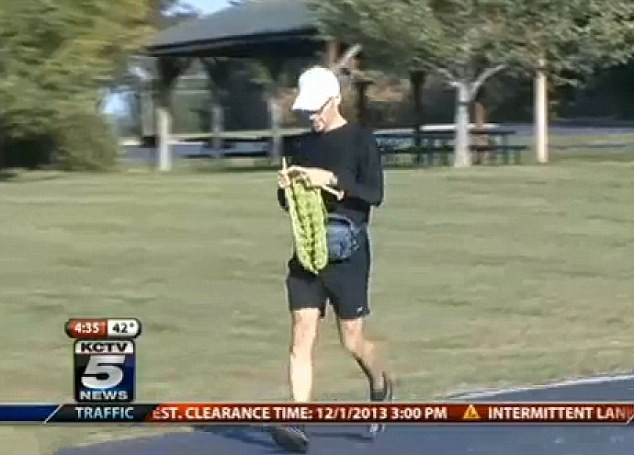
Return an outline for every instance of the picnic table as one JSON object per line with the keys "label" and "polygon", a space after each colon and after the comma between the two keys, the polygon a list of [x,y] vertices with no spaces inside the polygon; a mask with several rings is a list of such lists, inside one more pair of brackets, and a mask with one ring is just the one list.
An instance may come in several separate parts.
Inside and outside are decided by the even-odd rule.
{"label": "picnic table", "polygon": [[[412,131],[392,131],[375,133],[380,150],[384,155],[413,154],[418,164],[425,162],[431,166],[434,162],[436,157],[440,157],[443,164],[449,164],[449,156],[454,150],[455,129],[421,131],[417,134]],[[521,151],[527,148],[522,145],[512,145],[509,138],[516,134],[515,130],[504,128],[469,128],[470,138],[470,148],[477,156],[478,161],[487,156],[496,160],[501,156],[503,163],[508,164],[512,154],[517,165],[520,161]]]}

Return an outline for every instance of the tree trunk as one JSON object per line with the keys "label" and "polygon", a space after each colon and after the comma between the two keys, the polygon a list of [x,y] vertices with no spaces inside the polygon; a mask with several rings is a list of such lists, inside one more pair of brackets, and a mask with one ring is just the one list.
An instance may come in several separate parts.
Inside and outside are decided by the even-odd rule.
{"label": "tree trunk", "polygon": [[548,154],[548,150],[547,137],[548,133],[547,128],[548,118],[547,84],[546,75],[544,69],[545,62],[540,60],[535,78],[535,86],[534,90],[535,102],[535,143],[537,159],[538,163],[543,164],[547,163],[549,159]]}
{"label": "tree trunk", "polygon": [[354,83],[356,91],[356,111],[357,117],[356,119],[359,124],[363,126],[368,126],[369,122],[368,114],[367,109],[367,88],[372,82],[368,80],[359,80]]}
{"label": "tree trunk", "polygon": [[275,88],[270,91],[268,98],[268,106],[270,118],[271,134],[272,135],[271,142],[270,158],[275,163],[279,162],[282,155],[282,139],[281,134],[282,112],[277,95],[278,92]]}
{"label": "tree trunk", "polygon": [[283,115],[280,103],[280,79],[284,66],[285,60],[279,56],[263,57],[261,61],[267,70],[269,76],[269,80],[265,87],[266,98],[269,116],[271,137],[269,153],[269,158],[272,163],[279,165],[281,162],[281,157],[283,153],[282,134],[281,128],[282,126]]}
{"label": "tree trunk", "polygon": [[340,54],[340,42],[336,40],[330,40],[326,42],[323,57],[323,62],[322,62],[325,67],[330,68],[334,66]]}
{"label": "tree trunk", "polygon": [[458,81],[456,84],[456,98],[455,121],[455,126],[456,130],[455,134],[454,155],[454,167],[469,167],[471,164],[471,160],[469,134],[469,108],[471,99],[470,84],[466,81]]}

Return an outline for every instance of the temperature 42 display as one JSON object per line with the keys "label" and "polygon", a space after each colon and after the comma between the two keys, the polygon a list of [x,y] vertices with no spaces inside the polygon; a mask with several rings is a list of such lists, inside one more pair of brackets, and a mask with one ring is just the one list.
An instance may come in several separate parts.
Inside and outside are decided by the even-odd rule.
{"label": "temperature 42 display", "polygon": [[140,322],[136,319],[108,319],[107,321],[109,337],[117,337],[128,338],[136,337],[140,334],[141,328]]}

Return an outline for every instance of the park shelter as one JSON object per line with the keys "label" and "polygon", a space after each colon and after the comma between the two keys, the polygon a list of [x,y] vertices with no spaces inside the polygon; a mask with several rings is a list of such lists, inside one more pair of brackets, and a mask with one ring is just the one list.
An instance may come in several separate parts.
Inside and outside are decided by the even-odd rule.
{"label": "park shelter", "polygon": [[[227,78],[226,60],[234,58],[259,60],[268,69],[272,83],[268,89],[271,130],[271,144],[270,155],[274,160],[281,154],[282,140],[280,129],[281,111],[277,102],[279,77],[284,63],[290,59],[313,57],[323,65],[330,66],[351,45],[320,33],[317,19],[305,0],[251,0],[200,18],[190,19],[161,31],[147,49],[147,54],[156,59],[157,78],[156,97],[157,105],[156,116],[159,153],[159,168],[166,171],[172,166],[169,150],[170,127],[171,123],[169,105],[170,91],[175,81],[194,59],[200,59],[216,93],[220,93]],[[355,89],[358,120],[364,123],[366,108],[366,90],[371,81],[360,76],[360,63],[362,56],[358,55],[350,66],[347,79]],[[221,97],[216,95],[212,112],[215,146],[219,146],[219,139],[222,128],[222,114]],[[413,73],[412,78],[417,115],[419,119],[421,73]],[[413,122],[418,126],[420,121]]]}

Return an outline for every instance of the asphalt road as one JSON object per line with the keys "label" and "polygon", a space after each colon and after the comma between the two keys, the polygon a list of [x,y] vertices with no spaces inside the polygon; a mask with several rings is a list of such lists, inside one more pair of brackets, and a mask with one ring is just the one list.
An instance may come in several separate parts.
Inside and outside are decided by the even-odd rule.
{"label": "asphalt road", "polygon": [[[605,127],[574,125],[551,125],[548,134],[562,136],[589,135],[602,135],[606,137],[630,134],[634,134],[634,126],[613,126]],[[195,156],[215,155],[214,151],[208,148],[201,142],[172,144],[171,149],[173,158],[177,160]],[[137,146],[125,146],[123,160],[134,163],[146,163],[152,166],[156,161],[157,157],[155,148],[145,148]],[[266,150],[269,145],[265,142],[247,142],[237,144],[230,150],[234,153],[240,154],[240,152],[247,153],[257,150]],[[527,124],[503,124],[504,128],[513,129],[518,133],[513,137],[522,138],[533,136],[533,125]],[[605,144],[593,147],[598,149],[605,148],[610,149],[624,147],[624,143],[617,141],[611,144],[608,140]]]}

